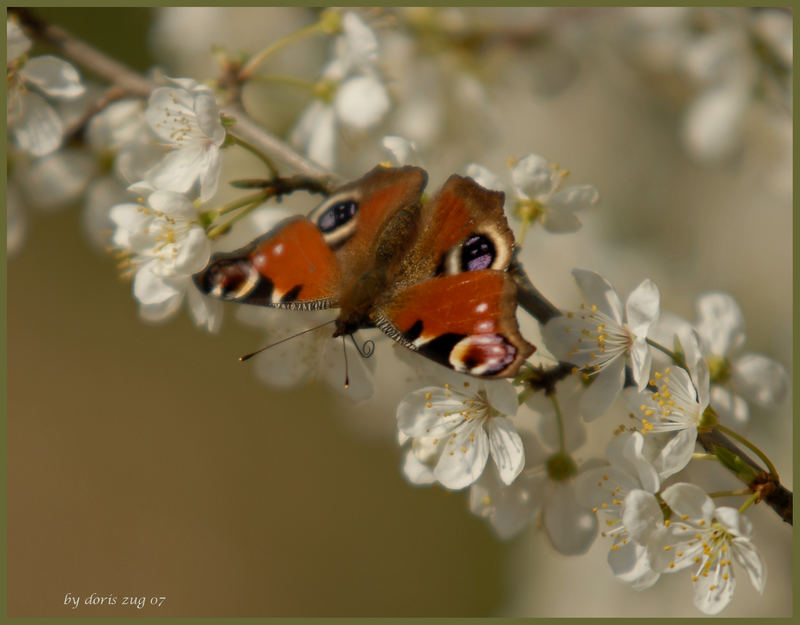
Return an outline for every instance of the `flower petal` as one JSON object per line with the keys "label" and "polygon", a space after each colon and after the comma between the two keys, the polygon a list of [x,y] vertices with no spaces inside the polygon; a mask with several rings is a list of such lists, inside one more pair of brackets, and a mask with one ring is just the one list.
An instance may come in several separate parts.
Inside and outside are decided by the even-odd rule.
{"label": "flower petal", "polygon": [[48,155],[35,161],[24,175],[26,188],[36,191],[30,194],[29,202],[40,210],[51,211],[62,209],[79,199],[96,171],[97,163],[85,151],[69,148]]}
{"label": "flower petal", "polygon": [[596,188],[591,185],[573,185],[554,194],[547,202],[548,208],[559,213],[570,213],[590,207],[596,204],[599,198],[599,194]]}
{"label": "flower petal", "polygon": [[74,99],[83,94],[86,88],[81,84],[80,75],[73,65],[62,59],[51,55],[44,55],[30,59],[24,66],[25,79],[47,95],[54,98]]}
{"label": "flower petal", "polygon": [[726,81],[725,86],[709,89],[703,92],[689,107],[684,121],[683,138],[692,154],[701,161],[708,162],[724,158],[732,154],[740,138],[742,118],[752,97],[749,81],[735,81]]}
{"label": "flower petal", "polygon": [[576,268],[571,271],[587,305],[595,305],[600,311],[616,321],[618,325],[623,325],[623,304],[615,290],[608,281],[599,274],[592,271]]}
{"label": "flower petal", "polygon": [[24,33],[21,27],[15,21],[7,19],[7,64],[26,53],[31,48],[31,41]]}
{"label": "flower petal", "polygon": [[776,361],[760,354],[749,353],[741,356],[732,363],[732,386],[748,399],[763,407],[772,407],[782,402],[787,393],[789,385],[786,372],[782,365]]}
{"label": "flower petal", "polygon": [[749,419],[749,408],[747,402],[741,397],[718,385],[712,385],[710,389],[710,402],[712,406],[717,412],[724,424],[733,426],[742,427],[748,423]]}
{"label": "flower petal", "polygon": [[419,157],[417,151],[416,144],[400,136],[392,135],[383,136],[382,142],[382,146],[391,154],[395,164],[399,166],[410,164],[419,165]]}
{"label": "flower petal", "polygon": [[349,79],[340,85],[335,98],[334,105],[337,115],[345,124],[360,129],[367,129],[376,125],[388,112],[390,105],[389,97],[385,87],[378,79],[371,76],[358,76]]}
{"label": "flower petal", "polygon": [[540,510],[546,485],[544,475],[523,474],[509,486],[502,485],[496,470],[487,468],[481,478],[471,486],[469,496],[470,511],[477,516],[488,519],[492,528],[501,540],[508,540],[520,532]]}
{"label": "flower petal", "polygon": [[622,515],[622,522],[634,540],[641,544],[646,544],[651,538],[656,530],[663,525],[663,515],[658,501],[653,493],[639,489],[634,489],[627,494],[624,501],[624,507]]}
{"label": "flower petal", "polygon": [[453,490],[459,490],[465,488],[477,480],[484,470],[489,454],[488,438],[483,427],[469,423],[456,430],[446,442],[434,470],[434,474],[441,485]]}
{"label": "flower petal", "polygon": [[623,358],[616,358],[598,373],[594,375],[591,384],[584,390],[579,403],[580,415],[586,420],[592,420],[604,414],[615,400],[623,388],[625,375],[625,364]]}
{"label": "flower petal", "polygon": [[720,613],[728,604],[732,598],[735,588],[735,578],[731,571],[726,577],[721,575],[717,575],[710,573],[706,576],[700,575],[694,583],[694,604],[698,609],[706,614],[714,615]]}
{"label": "flower petal", "polygon": [[579,230],[581,226],[581,222],[574,214],[567,212],[551,211],[549,205],[545,210],[544,218],[542,223],[545,230],[552,233],[570,233]]}
{"label": "flower petal", "polygon": [[63,127],[60,117],[49,103],[39,93],[27,92],[20,95],[9,112],[8,124],[17,145],[23,150],[34,156],[39,157],[49,154],[60,147],[62,141]]}
{"label": "flower petal", "polygon": [[167,190],[182,193],[186,193],[190,191],[202,172],[202,167],[205,157],[205,151],[201,145],[193,145],[168,152],[159,163],[146,172],[146,180],[159,190]]}
{"label": "flower petal", "polygon": [[733,297],[726,293],[720,292],[709,292],[700,296],[696,303],[698,318],[696,328],[702,341],[705,351],[718,356],[723,356],[743,345],[745,339],[744,320],[741,310]]}
{"label": "flower petal", "polygon": [[662,493],[662,498],[673,511],[677,515],[693,523],[704,521],[706,525],[710,524],[715,507],[710,497],[701,489],[693,484],[685,483],[676,483],[666,488]]}
{"label": "flower petal", "polygon": [[679,431],[674,437],[673,436],[654,460],[653,464],[662,480],[676,473],[686,467],[691,460],[696,445],[697,431],[693,426]]}
{"label": "flower petal", "polygon": [[547,159],[537,154],[528,154],[517,161],[511,170],[512,182],[526,197],[535,197],[549,194],[553,187],[553,171]]}
{"label": "flower petal", "polygon": [[731,545],[733,553],[735,559],[747,572],[751,582],[759,593],[763,593],[766,580],[766,564],[752,543],[748,539],[736,537],[731,541]]}
{"label": "flower petal", "polygon": [[507,485],[511,484],[521,472],[525,463],[525,455],[521,437],[517,432],[511,419],[504,417],[491,417],[487,425],[490,452],[496,466],[501,481]]}
{"label": "flower petal", "polygon": [[659,578],[660,574],[651,569],[647,555],[647,549],[643,546],[628,540],[626,544],[616,543],[616,548],[610,550],[607,557],[608,563],[614,575],[623,582],[630,583],[634,589],[639,590],[652,586]]}
{"label": "flower petal", "polygon": [[508,380],[498,380],[494,381],[482,381],[479,388],[485,392],[488,404],[494,409],[504,415],[513,416],[517,413],[519,403],[516,388]]}
{"label": "flower petal", "polygon": [[490,190],[505,191],[504,186],[498,177],[486,167],[476,163],[470,163],[466,168],[465,175],[471,178],[482,187]]}
{"label": "flower petal", "polygon": [[405,396],[398,405],[396,415],[399,429],[407,435],[413,438],[428,437],[443,437],[449,434],[464,421],[462,411],[464,407],[462,400],[451,392],[441,388],[432,386],[423,388],[412,392]]}
{"label": "flower petal", "polygon": [[143,265],[136,273],[133,283],[133,291],[134,295],[139,302],[146,306],[163,304],[167,302],[172,302],[177,299],[179,305],[183,295],[183,290],[176,288],[174,281],[164,278],[153,273],[150,269],[149,265]]}
{"label": "flower petal", "polygon": [[412,484],[421,486],[426,485],[431,485],[437,481],[430,466],[420,461],[414,452],[410,447],[404,454],[401,470],[406,479]]}
{"label": "flower petal", "polygon": [[637,382],[639,392],[643,391],[649,382],[652,363],[652,355],[646,340],[642,337],[637,337],[634,341],[634,343],[629,352],[633,379]]}
{"label": "flower petal", "polygon": [[646,279],[631,292],[626,303],[626,317],[628,326],[637,338],[645,338],[651,325],[657,321],[659,315],[660,301],[660,294],[658,288],[652,280]]}
{"label": "flower petal", "polygon": [[543,517],[544,525],[553,546],[558,552],[567,555],[577,555],[587,551],[596,537],[598,524],[596,516],[589,510],[583,507],[577,502],[572,485],[568,483],[553,483],[551,487],[551,492],[546,502]]}
{"label": "flower petal", "polygon": [[203,295],[193,283],[187,290],[187,301],[190,314],[197,326],[202,327],[212,333],[217,333],[221,326],[223,310],[223,305],[222,301]]}

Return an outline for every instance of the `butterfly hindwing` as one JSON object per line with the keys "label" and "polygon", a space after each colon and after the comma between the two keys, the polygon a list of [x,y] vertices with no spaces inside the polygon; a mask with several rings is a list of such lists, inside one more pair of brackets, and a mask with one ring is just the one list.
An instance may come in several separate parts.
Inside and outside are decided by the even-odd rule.
{"label": "butterfly hindwing", "polygon": [[512,279],[504,272],[493,270],[477,270],[438,277],[411,286],[397,293],[384,305],[376,310],[375,323],[385,333],[402,344],[454,370],[480,377],[492,378],[511,376],[535,349],[520,336],[515,316],[516,287]]}
{"label": "butterfly hindwing", "polygon": [[504,214],[504,193],[487,190],[476,183],[471,178],[452,175],[432,201],[423,206],[420,219],[421,227],[416,241],[405,260],[403,270],[403,282],[408,284],[438,275],[451,275],[462,272],[483,269],[506,270],[511,260],[514,242]]}

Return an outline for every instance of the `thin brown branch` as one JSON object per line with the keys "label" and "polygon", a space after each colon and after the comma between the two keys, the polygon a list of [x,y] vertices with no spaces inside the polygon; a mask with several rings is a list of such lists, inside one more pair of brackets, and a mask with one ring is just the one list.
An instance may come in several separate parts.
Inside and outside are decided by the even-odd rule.
{"label": "thin brown branch", "polygon": [[223,114],[235,119],[235,128],[237,135],[300,174],[312,177],[327,177],[338,178],[328,170],[294,151],[290,146],[267,131],[259,124],[249,116],[244,107],[237,103],[232,103],[222,109]]}
{"label": "thin brown branch", "polygon": [[536,319],[540,324],[544,324],[554,317],[561,315],[559,309],[543,296],[533,284],[519,261],[515,258],[512,262],[509,271],[510,275],[514,278],[518,288],[517,299],[519,305]]}
{"label": "thin brown branch", "polygon": [[[146,99],[158,85],[96,48],[77,38],[60,27],[50,24],[39,18],[33,10],[24,9],[12,9],[28,32],[40,41],[54,48],[63,56],[79,65],[128,95]],[[271,156],[298,173],[310,177],[336,178],[334,174],[299,154],[287,144],[271,134],[254,121],[240,104],[231,104],[223,108],[222,112],[236,120],[236,133],[265,153]]]}
{"label": "thin brown branch", "polygon": [[40,18],[32,11],[28,9],[14,9],[14,13],[18,16],[22,25],[36,38],[54,48],[65,57],[75,62],[91,72],[124,90],[128,94],[141,97],[147,97],[155,86],[153,82],[145,78],[125,65],[112,58],[57,26],[49,24]]}
{"label": "thin brown branch", "polygon": [[751,491],[759,493],[762,500],[775,510],[782,520],[789,524],[793,524],[793,493],[777,481],[776,477],[769,474],[758,464],[721,432],[716,429],[698,433],[698,441],[707,452],[714,453],[714,448],[721,447],[733,453],[757,473],[758,477],[748,485]]}

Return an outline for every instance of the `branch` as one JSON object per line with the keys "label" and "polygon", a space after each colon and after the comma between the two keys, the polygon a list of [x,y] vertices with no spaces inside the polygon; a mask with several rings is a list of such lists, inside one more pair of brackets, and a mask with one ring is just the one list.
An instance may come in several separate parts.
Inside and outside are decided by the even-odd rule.
{"label": "branch", "polygon": [[28,9],[19,8],[14,10],[20,21],[36,38],[58,50],[62,55],[79,64],[93,73],[124,90],[127,94],[147,98],[155,86],[153,82],[145,78],[128,67],[72,35],[59,27],[46,23]]}
{"label": "branch", "polygon": [[[47,23],[29,9],[12,9],[30,33],[40,41],[54,48],[66,58],[78,64],[128,95],[147,99],[150,94],[158,85],[155,81],[146,78],[125,65],[59,27]],[[288,145],[265,130],[255,121],[249,115],[241,105],[231,104],[222,109],[223,113],[236,119],[236,132],[256,147],[302,175],[331,178],[332,173],[299,154]]]}
{"label": "branch", "polygon": [[522,266],[515,257],[509,268],[509,273],[514,279],[518,288],[517,299],[520,306],[535,318],[543,325],[552,318],[562,315],[559,309],[543,296],[533,284]]}
{"label": "branch", "polygon": [[748,485],[751,491],[760,493],[760,498],[773,508],[783,521],[789,524],[793,524],[793,493],[777,481],[775,477],[768,474],[752,459],[721,432],[715,429],[705,432],[698,432],[698,441],[707,452],[714,453],[714,449],[718,447],[726,449],[734,454],[760,475]]}
{"label": "branch", "polygon": [[300,174],[311,177],[330,177],[335,175],[331,172],[296,152],[290,146],[267,131],[263,127],[250,117],[241,104],[233,103],[222,108],[223,115],[234,118],[236,134]]}

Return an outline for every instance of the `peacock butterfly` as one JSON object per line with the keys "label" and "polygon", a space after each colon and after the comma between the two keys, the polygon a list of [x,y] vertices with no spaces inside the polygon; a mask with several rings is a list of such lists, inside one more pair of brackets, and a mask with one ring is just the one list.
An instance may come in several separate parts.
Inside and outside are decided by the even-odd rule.
{"label": "peacock butterfly", "polygon": [[504,194],[479,187],[471,178],[452,175],[432,201],[422,204],[421,197],[428,177],[424,170],[414,167],[389,168],[380,165],[356,181],[340,186],[305,218],[292,216],[236,252],[214,254],[207,267],[193,277],[201,291],[224,300],[294,310],[340,309],[333,336],[349,335],[362,328],[377,327],[398,343],[452,369],[485,379],[513,376],[535,348],[521,337],[515,317],[516,285],[507,270],[512,259],[514,241],[503,212]]}

